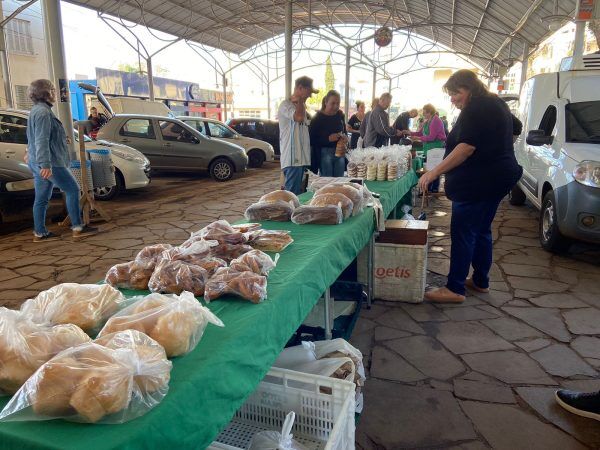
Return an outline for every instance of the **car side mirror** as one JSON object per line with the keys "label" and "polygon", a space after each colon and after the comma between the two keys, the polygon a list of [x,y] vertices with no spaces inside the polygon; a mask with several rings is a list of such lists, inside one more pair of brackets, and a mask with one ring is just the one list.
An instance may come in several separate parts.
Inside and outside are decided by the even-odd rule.
{"label": "car side mirror", "polygon": [[527,135],[526,142],[529,145],[537,146],[546,145],[551,145],[553,142],[554,136],[550,136],[545,134],[544,130],[530,130]]}

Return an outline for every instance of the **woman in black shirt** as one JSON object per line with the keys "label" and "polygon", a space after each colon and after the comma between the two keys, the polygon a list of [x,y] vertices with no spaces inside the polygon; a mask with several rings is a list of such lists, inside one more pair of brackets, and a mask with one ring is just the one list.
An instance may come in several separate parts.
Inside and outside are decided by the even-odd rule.
{"label": "woman in black shirt", "polygon": [[365,103],[361,101],[356,101],[357,112],[352,115],[348,122],[347,131],[351,133],[350,148],[353,149],[357,148],[358,140],[360,136],[360,128],[361,124],[365,117]]}
{"label": "woman in black shirt", "polygon": [[[451,254],[450,269],[446,286],[426,293],[425,298],[431,301],[451,303],[459,303],[465,300],[465,287],[477,292],[489,292],[489,273],[492,263],[492,240],[491,225],[501,199],[506,196],[522,175],[522,169],[516,161],[513,145],[513,119],[507,104],[496,95],[490,93],[474,73],[468,70],[460,70],[452,75],[443,87],[450,96],[451,101],[461,112],[447,139],[444,160],[433,170],[424,174],[418,182],[422,190],[441,175],[445,173],[445,193],[452,202],[451,233]],[[474,269],[472,278],[467,279],[471,265]]]}
{"label": "woman in black shirt", "polygon": [[[340,139],[347,141],[347,137],[345,131],[346,126],[344,115],[339,109],[340,103],[340,94],[334,90],[330,90],[323,99],[322,108],[311,121],[310,126],[310,130],[311,146],[316,150],[313,154],[320,155],[319,160],[320,160],[319,171],[321,176],[332,177],[340,177],[344,175],[345,165],[345,156],[335,156],[336,148]],[[344,145],[343,141],[340,145]]]}

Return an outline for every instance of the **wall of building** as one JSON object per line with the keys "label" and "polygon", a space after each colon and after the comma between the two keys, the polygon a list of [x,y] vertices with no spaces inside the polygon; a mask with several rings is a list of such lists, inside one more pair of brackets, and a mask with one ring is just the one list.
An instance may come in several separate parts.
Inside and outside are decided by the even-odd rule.
{"label": "wall of building", "polygon": [[[29,109],[31,104],[27,96],[27,87],[33,79],[48,78],[43,19],[41,12],[41,6],[38,1],[22,12],[5,26],[4,30],[8,56],[14,103],[14,108]],[[4,18],[8,16],[23,4],[21,2],[10,0],[4,0],[0,4]],[[6,106],[6,97],[2,78],[0,73],[1,86],[0,91],[0,106]]]}

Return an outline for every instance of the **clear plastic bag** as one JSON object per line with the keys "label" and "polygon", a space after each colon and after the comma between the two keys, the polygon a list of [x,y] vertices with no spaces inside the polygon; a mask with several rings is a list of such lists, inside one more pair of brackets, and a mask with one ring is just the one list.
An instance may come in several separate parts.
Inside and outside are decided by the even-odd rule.
{"label": "clear plastic bag", "polygon": [[196,296],[203,296],[205,284],[209,277],[208,272],[200,266],[191,264],[178,260],[174,261],[163,259],[156,267],[153,274],[148,283],[149,290],[153,292],[179,294],[184,291],[192,292]]}
{"label": "clear plastic bag", "polygon": [[28,300],[21,306],[21,311],[36,323],[53,325],[73,323],[88,333],[92,333],[101,327],[108,318],[114,314],[126,303],[126,299],[120,291],[107,284],[102,285],[69,283],[63,283],[41,292],[33,299]]}
{"label": "clear plastic bag", "polygon": [[363,186],[355,183],[331,183],[315,191],[315,196],[317,195],[329,193],[339,193],[344,195],[352,201],[353,205],[353,214],[354,216],[362,212],[363,208]]}
{"label": "clear plastic bag", "polygon": [[301,206],[298,197],[293,193],[289,191],[283,190],[277,190],[271,192],[264,195],[259,199],[259,203],[262,202],[275,202],[282,201],[287,203],[291,203],[294,208]]}
{"label": "clear plastic bag", "polygon": [[118,288],[140,290],[147,290],[149,280],[153,273],[155,266],[155,260],[136,260],[128,262],[117,264],[111,267],[107,272],[105,278],[105,282],[109,285]]}
{"label": "clear plastic bag", "polygon": [[281,252],[294,241],[290,235],[290,232],[286,230],[256,230],[248,233],[248,244],[254,248],[266,252]]}
{"label": "clear plastic bag", "polygon": [[250,246],[245,244],[233,244],[221,243],[211,248],[211,256],[224,260],[229,262],[254,249]]}
{"label": "clear plastic bag", "polygon": [[273,365],[275,367],[293,370],[293,367],[314,361],[316,361],[315,347],[313,342],[308,341],[304,341],[299,345],[286,348],[281,352]]}
{"label": "clear plastic bag", "polygon": [[248,450],[309,450],[305,446],[294,440],[291,432],[295,418],[295,413],[292,411],[287,415],[283,425],[281,433],[276,431],[272,431],[268,430],[259,432],[254,435],[249,445]]}
{"label": "clear plastic bag", "polygon": [[231,269],[241,272],[250,271],[260,275],[267,276],[272,269],[276,267],[276,263],[278,256],[277,254],[274,261],[270,256],[263,252],[255,249],[231,261],[230,265]]}
{"label": "clear plastic bag", "polygon": [[247,238],[243,233],[235,229],[225,220],[219,220],[214,222],[213,222],[200,230],[196,232],[192,233],[192,237],[198,237],[208,241],[213,240],[220,243],[235,244],[241,244],[246,242]]}
{"label": "clear plastic bag", "polygon": [[232,225],[232,228],[245,234],[256,231],[261,229],[261,224],[259,223],[244,223],[242,224],[236,224]]}
{"label": "clear plastic bag", "polygon": [[224,326],[221,320],[197,301],[191,292],[184,291],[180,296],[154,293],[144,297],[134,298],[135,302],[112,317],[108,321],[98,336],[102,337],[108,334],[126,330],[136,330],[146,334],[163,346],[168,357],[178,356],[192,351],[200,340],[208,323],[220,326]]}
{"label": "clear plastic bag", "polygon": [[310,203],[311,206],[318,206],[337,205],[341,207],[342,209],[344,219],[348,219],[352,215],[353,209],[353,203],[346,195],[338,193],[323,193],[314,196],[311,200]]}
{"label": "clear plastic bag", "polygon": [[158,244],[150,245],[145,247],[136,255],[135,260],[139,263],[144,263],[148,266],[152,266],[156,264],[160,258],[162,253],[172,248],[171,244],[166,244]]}
{"label": "clear plastic bag", "polygon": [[67,324],[51,326],[35,324],[19,311],[12,310],[2,307],[0,311],[0,395],[7,394],[14,394],[40,366],[65,349],[91,341],[90,337],[75,325]]}
{"label": "clear plastic bag", "polygon": [[[143,415],[159,403],[167,393],[168,385],[155,377],[156,364],[147,359],[142,363],[142,356],[133,348],[108,348],[96,343],[87,343],[63,351],[39,368],[26,382],[0,413],[0,421],[47,420],[61,418],[69,421],[91,423],[123,423]],[[137,376],[141,380],[151,380],[157,384],[146,383],[143,390],[135,380]]]}
{"label": "clear plastic bag", "polygon": [[343,221],[343,213],[341,207],[338,205],[316,206],[304,205],[296,209],[292,217],[292,222],[296,224],[310,224],[333,225],[341,224]]}
{"label": "clear plastic bag", "polygon": [[412,208],[410,205],[404,205],[401,207],[401,211],[404,213],[402,217],[402,220],[416,220],[415,218],[410,212]]}
{"label": "clear plastic bag", "polygon": [[283,201],[276,201],[274,202],[260,202],[250,205],[245,212],[245,218],[250,221],[275,221],[286,222],[290,221],[291,216],[295,209],[294,204]]}
{"label": "clear plastic bag", "polygon": [[169,260],[178,260],[193,264],[210,256],[212,248],[218,245],[218,241],[205,241],[200,235],[190,237],[180,246],[172,248],[163,252],[160,256],[160,260],[166,259]]}
{"label": "clear plastic bag", "polygon": [[229,294],[237,296],[255,303],[259,303],[265,300],[267,296],[267,278],[250,271],[239,272],[231,268],[222,268],[217,271],[213,277],[206,283],[204,299],[208,302],[212,301],[222,296]]}

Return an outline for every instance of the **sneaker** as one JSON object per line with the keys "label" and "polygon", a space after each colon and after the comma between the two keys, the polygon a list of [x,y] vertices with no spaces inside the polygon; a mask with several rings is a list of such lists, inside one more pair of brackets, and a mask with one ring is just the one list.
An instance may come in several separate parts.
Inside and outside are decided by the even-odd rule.
{"label": "sneaker", "polygon": [[38,243],[39,242],[45,242],[57,240],[61,238],[61,236],[51,232],[48,232],[47,234],[40,236],[34,234],[33,241],[34,242]]}
{"label": "sneaker", "polygon": [[600,391],[589,393],[584,393],[562,389],[555,392],[556,401],[561,407],[574,414],[584,417],[600,421]]}
{"label": "sneaker", "polygon": [[99,230],[95,227],[91,227],[87,225],[85,225],[79,230],[73,230],[73,238],[76,239],[83,237],[92,235],[97,234]]}

